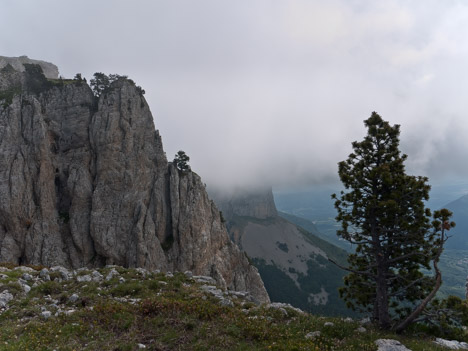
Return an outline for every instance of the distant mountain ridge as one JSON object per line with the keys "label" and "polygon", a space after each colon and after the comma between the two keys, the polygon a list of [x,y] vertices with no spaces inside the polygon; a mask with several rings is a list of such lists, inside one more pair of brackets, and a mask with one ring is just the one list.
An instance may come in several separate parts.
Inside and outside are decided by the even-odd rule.
{"label": "distant mountain ridge", "polygon": [[[314,229],[315,234],[311,233],[279,216],[272,195],[271,188],[260,188],[237,193],[231,197],[224,197],[224,203],[219,194],[214,198],[227,221],[227,227],[232,239],[240,248],[246,252],[258,269],[272,301],[285,302],[311,312],[332,315],[349,315],[350,313],[338,295],[338,287],[342,286],[343,271],[328,261],[328,256],[342,263],[346,262],[347,253],[341,249],[315,235],[318,231]],[[268,208],[269,216],[254,217],[259,208],[263,209]]]}
{"label": "distant mountain ridge", "polygon": [[446,248],[453,249],[461,249],[468,250],[468,193],[442,207],[446,208],[453,212],[452,220],[456,223],[456,227],[452,229],[450,233],[449,232],[450,237],[446,244]]}

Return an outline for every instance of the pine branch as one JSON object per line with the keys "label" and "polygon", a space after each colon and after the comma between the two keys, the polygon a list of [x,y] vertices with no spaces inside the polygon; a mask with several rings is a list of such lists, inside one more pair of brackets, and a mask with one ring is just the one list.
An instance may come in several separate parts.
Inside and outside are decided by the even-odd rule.
{"label": "pine branch", "polygon": [[444,236],[445,230],[442,226],[441,237],[441,242],[436,256],[433,261],[433,265],[435,272],[435,284],[433,290],[429,293],[427,297],[421,301],[421,302],[406,319],[399,324],[393,329],[398,333],[400,333],[408,326],[423,312],[427,305],[433,298],[436,294],[440,287],[442,283],[442,275],[440,270],[437,264],[443,251],[443,246],[446,240]]}
{"label": "pine branch", "polygon": [[358,275],[365,275],[371,277],[375,277],[375,274],[372,274],[369,269],[365,271],[360,271],[352,269],[348,267],[345,267],[341,265],[332,259],[328,257],[328,261],[334,264],[338,267],[349,272],[354,273]]}

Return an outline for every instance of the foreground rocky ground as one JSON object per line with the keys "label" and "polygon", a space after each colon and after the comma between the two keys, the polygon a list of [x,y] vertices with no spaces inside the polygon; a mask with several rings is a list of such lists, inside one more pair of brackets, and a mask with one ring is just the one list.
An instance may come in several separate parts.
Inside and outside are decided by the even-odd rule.
{"label": "foreground rocky ground", "polygon": [[409,350],[448,350],[449,348],[437,345],[434,338],[423,334],[398,336],[378,331],[362,322],[350,319],[326,318],[310,315],[285,304],[273,304],[255,305],[247,292],[223,291],[215,286],[212,278],[184,273],[164,273],[110,266],[97,270],[82,269],[70,271],[62,267],[33,267],[2,265],[0,271],[0,350],[230,350]]}

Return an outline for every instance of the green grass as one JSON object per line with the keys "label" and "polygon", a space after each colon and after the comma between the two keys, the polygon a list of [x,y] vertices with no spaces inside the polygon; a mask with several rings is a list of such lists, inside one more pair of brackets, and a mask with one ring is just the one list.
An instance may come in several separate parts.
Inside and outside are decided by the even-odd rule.
{"label": "green grass", "polygon": [[[11,291],[16,297],[9,303],[10,309],[0,315],[0,350],[60,350],[64,351],[81,350],[136,350],[139,343],[146,345],[147,350],[338,350],[376,350],[375,340],[381,338],[397,339],[414,351],[423,350],[444,350],[433,345],[431,336],[417,332],[400,335],[385,333],[367,325],[368,332],[362,334],[356,333],[359,322],[347,322],[340,318],[331,318],[299,313],[288,308],[286,316],[282,311],[233,298],[234,307],[221,306],[215,298],[201,291],[198,284],[179,272],[170,278],[162,274],[151,273],[145,276],[132,269],[116,268],[125,280],[122,284],[117,277],[109,281],[91,282],[79,282],[75,280],[42,282],[26,296],[20,291]],[[43,305],[54,314],[56,309],[50,305],[53,301],[63,310],[75,309],[75,313],[61,314],[45,319],[40,315]],[[12,284],[11,278],[19,276],[17,271],[4,272],[9,278],[0,281],[0,286]],[[305,335],[312,331],[321,331],[321,336],[306,340]],[[74,293],[78,294],[79,298],[74,304],[67,300]],[[105,277],[111,269],[107,268],[98,271]],[[335,326],[324,326],[330,320]],[[39,271],[30,274],[37,277]]]}
{"label": "green grass", "polygon": [[15,96],[21,94],[22,91],[20,87],[15,86],[10,88],[6,90],[0,91],[0,104],[3,108],[7,108],[12,103],[14,95]]}

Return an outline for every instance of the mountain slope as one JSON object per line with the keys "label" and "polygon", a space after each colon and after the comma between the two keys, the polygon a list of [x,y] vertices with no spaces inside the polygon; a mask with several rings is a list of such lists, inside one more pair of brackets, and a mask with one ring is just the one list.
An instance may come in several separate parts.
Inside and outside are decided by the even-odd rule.
{"label": "mountain slope", "polygon": [[300,227],[317,237],[320,238],[334,246],[336,246],[348,251],[351,251],[351,245],[343,240],[340,240],[336,235],[332,236],[333,235],[326,235],[319,231],[316,225],[309,220],[304,218],[300,217],[284,212],[278,211],[279,216]]}
{"label": "mountain slope", "polygon": [[[220,200],[220,195],[214,197],[222,211],[231,215],[226,217],[228,230],[232,238],[239,246],[252,260],[257,267],[272,301],[288,302],[298,307],[311,312],[330,315],[349,314],[343,302],[339,297],[338,289],[343,283],[344,272],[328,261],[328,256],[342,263],[346,261],[347,253],[343,250],[278,216],[271,193],[271,189],[258,189],[254,191],[248,191],[244,197],[242,192],[238,193],[227,201]],[[258,218],[253,215],[258,212],[257,206],[276,210],[270,210],[269,215]],[[238,215],[234,209],[241,208],[244,215]],[[230,210],[225,212],[227,205]]]}
{"label": "mountain slope", "polygon": [[456,222],[456,227],[450,230],[449,234],[449,240],[446,242],[444,251],[441,258],[440,266],[444,282],[439,292],[444,296],[453,295],[463,298],[466,296],[466,278],[468,270],[468,195],[465,195],[447,204],[442,208],[447,208],[453,212],[452,220]]}
{"label": "mountain slope", "polygon": [[449,203],[442,207],[448,209],[453,212],[452,220],[456,222],[456,227],[452,229],[450,233],[451,237],[447,242],[446,247],[450,249],[461,249],[468,250],[468,195],[464,195],[456,200]]}

